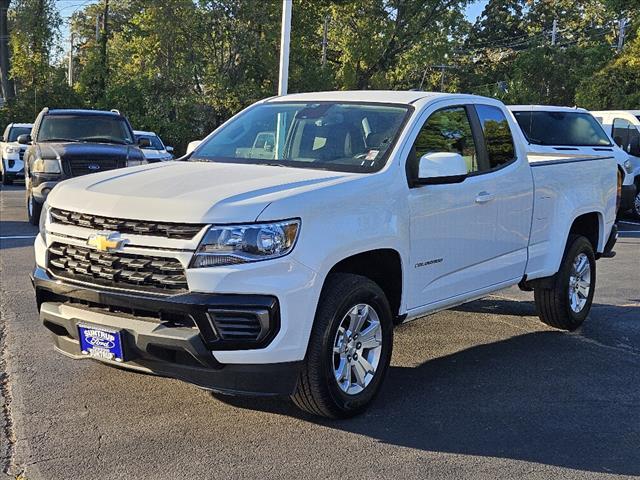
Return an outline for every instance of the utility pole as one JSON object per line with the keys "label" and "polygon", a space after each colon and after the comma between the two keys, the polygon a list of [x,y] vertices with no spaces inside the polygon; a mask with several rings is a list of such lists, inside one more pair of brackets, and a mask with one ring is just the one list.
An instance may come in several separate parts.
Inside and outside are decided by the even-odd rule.
{"label": "utility pole", "polygon": [[99,41],[100,33],[100,15],[98,14],[96,14],[95,31],[95,39],[96,45]]}
{"label": "utility pole", "polygon": [[99,74],[99,80],[98,84],[99,88],[99,96],[104,97],[106,89],[106,84],[108,65],[107,52],[108,30],[109,0],[104,0],[104,7],[102,19],[102,28],[100,40],[100,56],[101,70]]}
{"label": "utility pole", "polygon": [[619,20],[619,35],[617,49],[618,54],[622,51],[624,43],[625,30],[626,24],[626,20],[627,19],[623,18]]}
{"label": "utility pole", "polygon": [[553,46],[557,45],[556,44],[557,37],[558,23],[556,18],[554,18],[552,27],[551,44]]}
{"label": "utility pole", "polygon": [[279,68],[279,72],[278,95],[287,95],[288,79],[289,55],[291,23],[292,5],[292,0],[283,0],[282,22],[281,31],[280,61]]}
{"label": "utility pole", "polygon": [[68,62],[69,62],[68,67],[68,83],[69,87],[73,87],[73,44],[74,34],[70,33],[69,55]]}
{"label": "utility pole", "polygon": [[326,65],[327,59],[328,37],[328,28],[330,19],[330,15],[326,15],[325,17],[323,30],[322,51],[322,59],[321,64],[323,67]]}
{"label": "utility pole", "polygon": [[15,96],[15,88],[13,80],[10,77],[10,71],[11,67],[10,63],[9,40],[9,34],[7,18],[7,12],[10,4],[10,0],[0,0],[0,86],[1,84],[0,92],[5,101],[11,101]]}

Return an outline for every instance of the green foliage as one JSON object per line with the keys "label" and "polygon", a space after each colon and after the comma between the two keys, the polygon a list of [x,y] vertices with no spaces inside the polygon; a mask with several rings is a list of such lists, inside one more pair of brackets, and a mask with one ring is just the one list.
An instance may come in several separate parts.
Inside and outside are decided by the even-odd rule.
{"label": "green foliage", "polygon": [[[638,106],[639,50],[638,43],[639,0],[490,0],[480,18],[471,24],[462,13],[471,0],[294,0],[289,75],[289,92],[375,88],[462,91],[497,97],[508,103],[534,103],[629,108]],[[84,6],[71,17],[70,28],[74,35],[74,88],[66,87],[66,59],[62,59],[58,45],[61,21],[54,0],[13,0],[10,12],[12,71],[18,89],[18,98],[0,110],[1,121],[30,121],[43,106],[58,107],[118,108],[129,117],[135,128],[156,131],[181,154],[189,141],[203,137],[232,115],[257,100],[277,94],[281,1],[213,0],[109,0],[108,31],[96,31],[96,22],[104,12],[104,0]],[[618,19],[629,18],[634,26],[627,30],[627,44],[621,54],[616,53]],[[328,46],[325,65],[321,62],[323,26],[328,17]],[[553,20],[559,22],[555,45],[550,45]]]}
{"label": "green foliage", "polygon": [[583,106],[592,109],[640,109],[640,29],[639,29],[634,40],[630,41],[620,56],[593,75],[585,78],[579,87],[576,96],[577,101]]}

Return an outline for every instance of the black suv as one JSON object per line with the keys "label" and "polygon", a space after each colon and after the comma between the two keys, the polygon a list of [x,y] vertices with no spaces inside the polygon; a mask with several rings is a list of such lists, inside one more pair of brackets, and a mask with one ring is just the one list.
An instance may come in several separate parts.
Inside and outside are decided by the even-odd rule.
{"label": "black suv", "polygon": [[44,108],[35,121],[31,135],[19,135],[18,143],[29,145],[24,156],[28,220],[34,225],[38,224],[43,204],[52,188],[61,180],[82,175],[146,163],[140,147],[148,146],[148,139],[143,139],[136,143],[132,128],[127,118],[116,111],[53,109]]}

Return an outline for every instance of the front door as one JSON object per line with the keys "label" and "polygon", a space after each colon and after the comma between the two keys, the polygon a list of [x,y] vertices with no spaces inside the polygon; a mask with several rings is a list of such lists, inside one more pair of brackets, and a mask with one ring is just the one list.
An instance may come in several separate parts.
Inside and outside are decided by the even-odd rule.
{"label": "front door", "polygon": [[[410,292],[407,300],[409,309],[443,301],[510,280],[516,272],[523,273],[526,261],[526,251],[531,204],[531,176],[518,188],[529,194],[519,200],[528,207],[518,213],[518,219],[513,215],[504,216],[504,196],[500,190],[508,179],[501,167],[513,164],[509,167],[526,173],[516,161],[516,155],[508,124],[490,124],[492,130],[506,125],[510,147],[503,145],[492,150],[501,152],[502,157],[490,161],[491,146],[486,142],[482,124],[473,105],[451,105],[431,112],[418,134],[408,161],[415,164],[422,155],[433,152],[453,152],[461,154],[467,163],[468,177],[461,183],[415,186],[409,190],[409,204],[411,219],[411,237]],[[515,250],[520,250],[516,256],[509,254]],[[408,168],[409,176],[416,166]],[[517,226],[508,224],[512,220]],[[521,180],[518,175],[513,180]]]}

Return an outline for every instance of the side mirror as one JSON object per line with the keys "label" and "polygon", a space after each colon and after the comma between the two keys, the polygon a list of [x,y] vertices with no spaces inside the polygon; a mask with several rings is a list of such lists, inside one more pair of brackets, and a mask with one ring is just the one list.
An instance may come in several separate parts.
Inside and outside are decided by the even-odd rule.
{"label": "side mirror", "polygon": [[188,155],[194,151],[202,142],[202,140],[196,140],[191,142],[187,145],[186,155]]}
{"label": "side mirror", "polygon": [[165,146],[165,150],[169,153],[173,153],[174,149],[174,147],[172,146]]}
{"label": "side mirror", "polygon": [[17,137],[17,141],[19,144],[26,145],[30,144],[32,141],[31,135],[29,134],[22,134]]}
{"label": "side mirror", "polygon": [[142,138],[139,138],[137,143],[140,148],[147,148],[151,146],[151,143],[149,139],[145,137],[140,137]]}
{"label": "side mirror", "polygon": [[467,176],[467,165],[463,157],[459,153],[443,152],[435,152],[423,155],[419,160],[418,179],[419,184],[432,184],[461,183]]}

